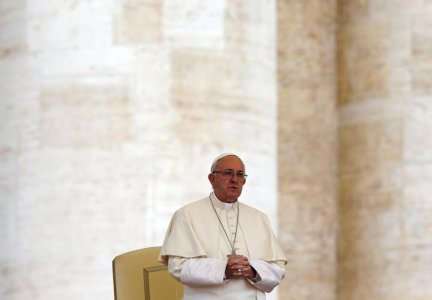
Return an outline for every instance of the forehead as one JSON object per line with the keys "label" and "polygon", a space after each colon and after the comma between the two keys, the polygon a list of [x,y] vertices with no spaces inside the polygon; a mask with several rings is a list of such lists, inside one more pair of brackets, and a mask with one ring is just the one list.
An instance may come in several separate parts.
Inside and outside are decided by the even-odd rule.
{"label": "forehead", "polygon": [[219,169],[224,169],[243,170],[243,172],[245,168],[243,163],[241,160],[241,159],[236,156],[227,156],[225,157],[224,157],[217,162],[216,167]]}

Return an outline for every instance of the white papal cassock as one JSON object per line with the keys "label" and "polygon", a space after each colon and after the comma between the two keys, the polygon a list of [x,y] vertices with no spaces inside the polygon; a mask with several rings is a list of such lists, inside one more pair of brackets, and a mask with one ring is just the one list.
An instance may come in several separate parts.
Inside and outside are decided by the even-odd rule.
{"label": "white papal cassock", "polygon": [[[265,299],[265,292],[270,292],[278,285],[284,276],[285,270],[286,258],[274,236],[267,216],[258,210],[239,202],[232,204],[220,202],[212,192],[210,196],[187,205],[175,212],[167,231],[160,255],[159,260],[168,266],[169,272],[185,285],[183,300],[208,300],[212,299],[239,300]],[[239,214],[239,221],[235,246],[236,254],[248,257],[251,264],[258,274],[253,280],[241,279],[224,279],[227,260],[227,255],[231,253],[232,248],[226,236],[226,232],[232,242],[235,236],[237,221],[237,214]],[[218,214],[225,229],[225,233],[214,211]]]}

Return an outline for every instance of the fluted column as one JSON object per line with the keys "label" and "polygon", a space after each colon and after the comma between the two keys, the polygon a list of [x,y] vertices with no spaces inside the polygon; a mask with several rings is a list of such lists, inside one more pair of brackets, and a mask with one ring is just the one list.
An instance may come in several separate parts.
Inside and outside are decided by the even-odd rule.
{"label": "fluted column", "polygon": [[338,272],[338,295],[340,300],[423,300],[432,298],[432,253],[432,190],[430,185],[432,170],[432,145],[430,137],[432,130],[432,40],[430,31],[432,18],[432,7],[425,1],[387,1],[369,0],[364,1],[340,1],[339,76],[340,80],[339,127],[340,154],[339,158],[340,182],[340,194],[339,215],[340,224]]}
{"label": "fluted column", "polygon": [[280,289],[280,299],[304,300],[308,299],[335,300],[336,269],[337,183],[337,138],[335,36],[336,26],[336,1],[324,1],[280,0],[278,4],[278,54],[279,114],[278,118],[279,132],[278,136],[279,196],[279,230],[284,249],[288,256],[287,276]]}

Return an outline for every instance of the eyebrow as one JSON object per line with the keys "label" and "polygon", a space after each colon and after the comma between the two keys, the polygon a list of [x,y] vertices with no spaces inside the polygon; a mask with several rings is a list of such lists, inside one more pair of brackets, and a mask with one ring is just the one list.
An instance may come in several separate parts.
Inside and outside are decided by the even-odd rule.
{"label": "eyebrow", "polygon": [[224,169],[221,171],[233,171],[237,173],[242,172],[242,173],[245,171],[241,170],[228,169]]}

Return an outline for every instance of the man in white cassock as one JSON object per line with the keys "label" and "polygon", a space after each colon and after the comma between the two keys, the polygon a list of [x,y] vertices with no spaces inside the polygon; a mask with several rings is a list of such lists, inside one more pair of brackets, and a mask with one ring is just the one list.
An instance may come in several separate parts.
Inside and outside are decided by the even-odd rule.
{"label": "man in white cassock", "polygon": [[207,197],[187,205],[175,212],[168,228],[160,254],[159,260],[168,266],[169,273],[185,285],[183,300],[206,300],[211,299],[240,300],[265,299],[265,293],[270,292],[280,283],[284,276],[286,260],[285,256],[274,236],[267,216],[256,209],[239,202],[238,198],[246,181],[245,167],[241,159],[233,153],[219,155],[214,161],[208,178],[213,188],[213,192]]}

